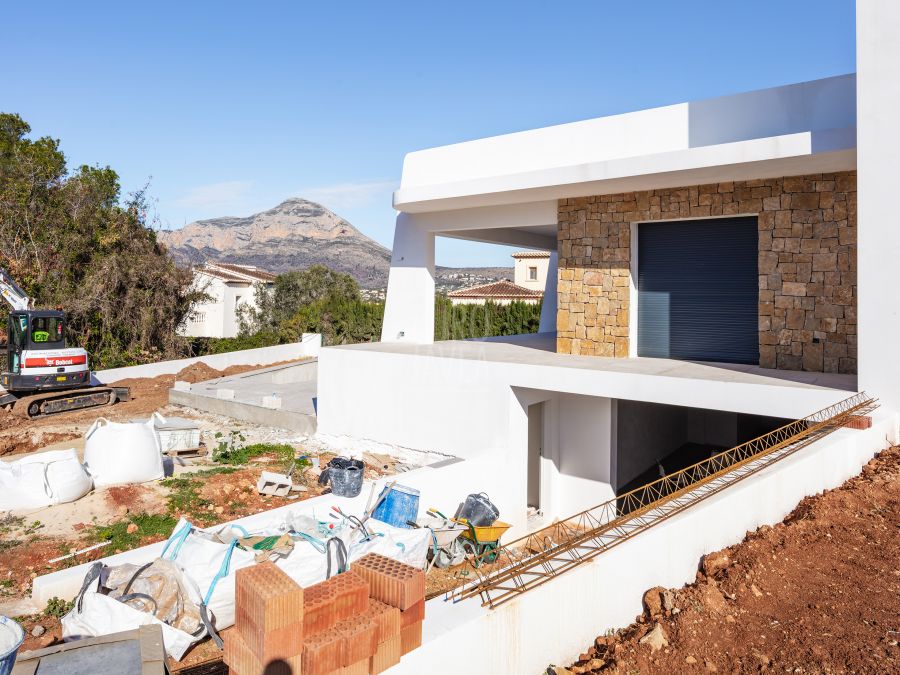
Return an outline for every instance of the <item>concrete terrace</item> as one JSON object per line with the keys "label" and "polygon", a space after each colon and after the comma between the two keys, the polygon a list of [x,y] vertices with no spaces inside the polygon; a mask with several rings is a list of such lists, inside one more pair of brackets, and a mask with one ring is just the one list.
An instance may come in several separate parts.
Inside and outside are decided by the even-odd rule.
{"label": "concrete terrace", "polygon": [[[766,369],[750,365],[696,362],[644,357],[619,358],[557,354],[555,333],[540,333],[474,340],[439,341],[431,344],[373,343],[342,346],[334,349],[360,352],[457,360],[522,367],[514,370],[523,377],[514,377],[510,385],[630,399],[673,403],[671,396],[662,395],[665,384],[676,390],[678,404],[761,414],[801,417],[846,397],[848,392],[856,392],[857,380],[856,375]],[[759,396],[746,396],[746,392],[755,390]],[[732,404],[730,391],[738,395]]]}

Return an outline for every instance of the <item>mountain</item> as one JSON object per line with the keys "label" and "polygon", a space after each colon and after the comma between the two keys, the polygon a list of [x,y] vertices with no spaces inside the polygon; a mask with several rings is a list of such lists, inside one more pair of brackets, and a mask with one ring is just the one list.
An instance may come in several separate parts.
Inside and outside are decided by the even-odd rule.
{"label": "mountain", "polygon": [[[246,217],[223,217],[193,222],[178,230],[160,231],[159,237],[177,261],[184,264],[197,264],[207,261],[227,262],[254,265],[275,273],[306,268],[314,264],[321,264],[354,277],[363,289],[381,289],[386,288],[391,251],[363,234],[347,221],[319,204],[299,198],[292,198],[271,209]],[[440,268],[436,270],[439,288],[449,289],[502,278],[511,278],[511,268]]]}

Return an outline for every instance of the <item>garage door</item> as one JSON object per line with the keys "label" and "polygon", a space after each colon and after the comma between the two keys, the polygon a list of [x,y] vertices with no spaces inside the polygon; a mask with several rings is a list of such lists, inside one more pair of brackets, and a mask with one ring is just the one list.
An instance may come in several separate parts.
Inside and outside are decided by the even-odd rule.
{"label": "garage door", "polygon": [[753,364],[759,363],[758,330],[758,245],[757,218],[750,217],[642,224],[638,227],[638,356]]}

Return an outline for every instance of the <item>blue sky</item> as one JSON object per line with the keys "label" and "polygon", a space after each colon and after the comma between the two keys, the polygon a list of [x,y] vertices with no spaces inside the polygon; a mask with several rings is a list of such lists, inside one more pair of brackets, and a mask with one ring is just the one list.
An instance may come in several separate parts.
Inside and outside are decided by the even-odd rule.
{"label": "blue sky", "polygon": [[[149,182],[162,225],[175,228],[199,218],[251,214],[295,195],[320,201],[372,237],[390,247],[394,220],[390,194],[399,182],[403,156],[407,151],[530,128],[851,72],[855,69],[854,4],[851,0],[760,0],[754,3],[690,1],[622,2],[474,2],[455,0],[451,2],[294,2],[18,3],[4,8],[0,111],[20,113],[37,134],[59,137],[71,164],[111,165],[129,191]],[[440,239],[437,263],[451,265],[509,265],[509,249]]]}

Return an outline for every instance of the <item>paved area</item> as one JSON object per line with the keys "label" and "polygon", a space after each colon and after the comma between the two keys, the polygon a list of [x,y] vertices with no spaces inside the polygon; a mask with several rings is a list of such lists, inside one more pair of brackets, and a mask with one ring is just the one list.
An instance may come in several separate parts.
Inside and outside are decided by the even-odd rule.
{"label": "paved area", "polygon": [[[172,403],[273,427],[311,433],[316,429],[317,379],[317,361],[311,361],[271,367],[193,384],[188,391],[170,390],[169,399]],[[280,407],[269,407],[263,402],[266,397],[277,398]],[[223,392],[233,392],[232,398],[222,398]]]}

